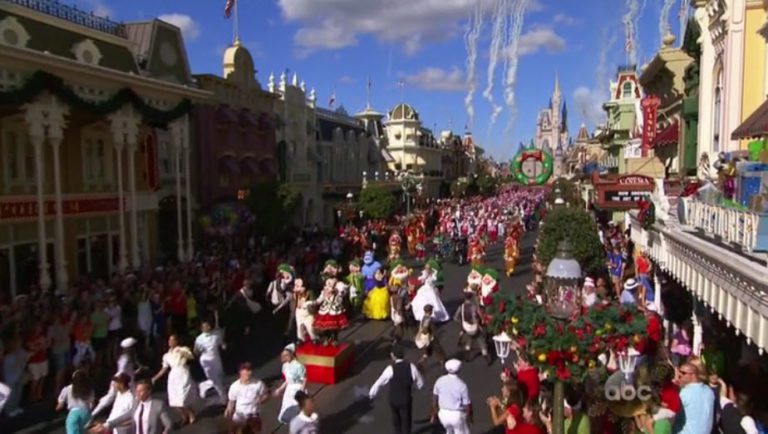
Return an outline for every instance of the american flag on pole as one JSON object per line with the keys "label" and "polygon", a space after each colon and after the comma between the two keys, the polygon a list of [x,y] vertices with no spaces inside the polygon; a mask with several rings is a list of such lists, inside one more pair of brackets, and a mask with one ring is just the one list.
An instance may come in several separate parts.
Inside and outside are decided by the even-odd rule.
{"label": "american flag on pole", "polygon": [[233,9],[237,0],[227,0],[224,9],[224,14],[226,18],[230,18],[232,14]]}
{"label": "american flag on pole", "polygon": [[330,97],[329,102],[329,107],[333,108],[335,104],[336,100],[336,95],[335,90],[334,90]]}

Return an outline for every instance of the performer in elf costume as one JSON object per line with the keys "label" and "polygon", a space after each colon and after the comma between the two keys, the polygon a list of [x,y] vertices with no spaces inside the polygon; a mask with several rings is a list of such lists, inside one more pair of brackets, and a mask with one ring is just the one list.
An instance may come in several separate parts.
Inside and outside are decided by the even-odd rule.
{"label": "performer in elf costume", "polygon": [[402,239],[397,231],[393,231],[389,238],[388,243],[388,260],[390,263],[400,258],[400,254],[402,242]]}
{"label": "performer in elf costume", "polygon": [[504,259],[505,263],[505,272],[507,276],[511,276],[514,273],[517,261],[519,257],[519,239],[515,235],[514,231],[508,235],[505,241]]}
{"label": "performer in elf costume", "polygon": [[328,259],[324,264],[323,270],[321,272],[321,280],[324,282],[332,278],[337,280],[340,269],[339,265],[337,261],[333,259]]}
{"label": "performer in elf costume", "polygon": [[498,277],[498,270],[491,268],[484,269],[484,272],[480,292],[480,305],[483,309],[487,309],[492,303],[493,299],[493,295],[499,291]]}
{"label": "performer in elf costume", "polygon": [[477,235],[471,237],[469,244],[468,253],[468,260],[472,266],[482,266],[484,254],[484,247],[482,241]]}
{"label": "performer in elf costume", "polygon": [[353,259],[349,264],[349,274],[346,278],[346,282],[349,287],[349,298],[350,304],[355,311],[359,310],[363,300],[364,288],[364,277],[361,271],[361,261],[358,259]]}

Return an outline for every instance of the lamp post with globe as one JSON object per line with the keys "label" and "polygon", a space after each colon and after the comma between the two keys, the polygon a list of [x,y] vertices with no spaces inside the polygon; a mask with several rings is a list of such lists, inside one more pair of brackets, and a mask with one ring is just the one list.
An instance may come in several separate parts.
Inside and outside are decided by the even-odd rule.
{"label": "lamp post with globe", "polygon": [[[582,269],[578,261],[574,258],[570,242],[566,238],[558,244],[556,256],[549,263],[546,274],[547,280],[544,297],[545,308],[552,318],[565,322],[571,320],[579,311],[581,300],[579,283],[582,277]],[[557,378],[554,389],[552,421],[552,434],[564,434],[564,383]],[[556,201],[557,206],[563,206]]]}

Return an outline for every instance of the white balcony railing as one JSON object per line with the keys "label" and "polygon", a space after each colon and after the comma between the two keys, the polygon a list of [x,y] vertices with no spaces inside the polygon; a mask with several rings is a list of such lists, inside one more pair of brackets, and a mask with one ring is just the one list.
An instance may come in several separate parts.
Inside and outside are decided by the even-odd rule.
{"label": "white balcony railing", "polygon": [[686,224],[701,231],[708,235],[720,238],[723,242],[734,244],[740,247],[746,252],[752,252],[756,246],[760,219],[757,213],[739,210],[702,202],[691,198],[683,198]]}

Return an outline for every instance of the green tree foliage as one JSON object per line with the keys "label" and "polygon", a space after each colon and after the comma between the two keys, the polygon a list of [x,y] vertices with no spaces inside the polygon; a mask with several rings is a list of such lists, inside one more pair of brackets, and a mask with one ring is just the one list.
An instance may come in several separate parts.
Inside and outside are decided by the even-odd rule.
{"label": "green tree foliage", "polygon": [[377,219],[388,219],[394,212],[398,203],[390,191],[380,186],[367,186],[361,193],[358,202],[359,209],[363,211],[366,217]]}
{"label": "green tree foliage", "polygon": [[555,256],[559,242],[567,237],[573,248],[573,253],[586,273],[599,273],[605,269],[605,253],[599,238],[596,225],[590,214],[581,207],[569,206],[570,207],[560,206],[552,209],[545,217],[538,240],[537,253],[539,259],[545,267]]}
{"label": "green tree foliage", "polygon": [[499,184],[498,179],[488,174],[485,174],[478,177],[476,182],[478,187],[479,193],[485,196],[489,196],[493,195],[497,191]]}
{"label": "green tree foliage", "polygon": [[467,190],[469,183],[465,180],[459,179],[451,182],[451,195],[455,198],[459,198],[463,197]]}
{"label": "green tree foliage", "polygon": [[288,184],[284,184],[273,181],[260,182],[253,186],[250,190],[247,201],[248,206],[255,217],[255,221],[254,225],[257,232],[264,234],[275,234],[280,232],[286,228],[290,222],[301,200],[301,194],[296,188]]}
{"label": "green tree foliage", "polygon": [[556,197],[555,190],[560,189],[560,195],[566,203],[572,206],[583,207],[584,203],[577,183],[562,177],[555,180],[552,184],[550,192],[548,193],[547,200],[550,204],[554,204]]}

